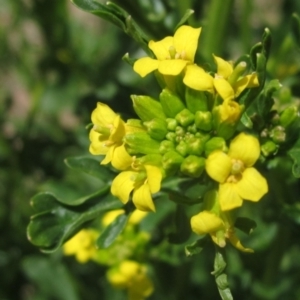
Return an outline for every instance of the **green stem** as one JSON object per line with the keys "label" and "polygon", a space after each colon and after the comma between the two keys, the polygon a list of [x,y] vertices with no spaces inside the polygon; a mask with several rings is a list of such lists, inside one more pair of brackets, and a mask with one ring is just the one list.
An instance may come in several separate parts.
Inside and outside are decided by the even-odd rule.
{"label": "green stem", "polygon": [[232,8],[233,0],[212,0],[209,8],[208,15],[207,26],[204,28],[203,33],[200,50],[203,56],[207,59],[212,60],[211,54],[214,53],[221,55],[223,51],[222,47],[227,28],[228,28],[228,23],[230,15]]}

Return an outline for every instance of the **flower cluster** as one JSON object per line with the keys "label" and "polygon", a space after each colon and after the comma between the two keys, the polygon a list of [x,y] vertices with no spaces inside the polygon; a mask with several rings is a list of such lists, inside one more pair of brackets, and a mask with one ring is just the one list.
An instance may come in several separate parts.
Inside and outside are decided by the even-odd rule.
{"label": "flower cluster", "polygon": [[240,99],[248,90],[259,86],[257,74],[251,71],[246,62],[240,62],[236,65],[214,55],[215,71],[210,73],[194,62],[201,29],[188,26],[180,26],[173,37],[167,37],[158,42],[150,41],[149,46],[156,58],[144,57],[135,61],[133,70],[143,77],[154,71],[163,89],[157,99],[144,95],[132,95],[133,107],[139,119],[130,119],[125,122],[106,105],[100,102],[92,114],[93,127],[90,133],[90,153],[97,155],[105,155],[102,164],[111,163],[114,168],[121,171],[112,182],[111,193],[126,204],[131,198],[137,209],[144,211],[156,211],[152,195],[160,191],[163,179],[170,176],[182,176],[209,180],[212,188],[206,195],[202,211],[191,219],[191,228],[197,234],[209,234],[217,245],[224,247],[226,238],[238,248],[245,251],[250,250],[242,247],[234,232],[234,221],[230,211],[241,206],[244,200],[259,201],[268,191],[267,180],[253,167],[260,155],[260,142],[254,133],[238,132],[237,127],[245,108]]}

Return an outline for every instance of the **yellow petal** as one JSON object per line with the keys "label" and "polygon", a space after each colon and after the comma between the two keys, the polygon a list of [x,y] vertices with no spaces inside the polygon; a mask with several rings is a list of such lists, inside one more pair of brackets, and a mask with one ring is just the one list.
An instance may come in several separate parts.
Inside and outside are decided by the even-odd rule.
{"label": "yellow petal", "polygon": [[124,144],[114,148],[116,149],[114,150],[111,162],[113,167],[119,170],[124,170],[128,168],[131,164],[132,162],[132,158],[128,153],[125,148]]}
{"label": "yellow petal", "polygon": [[232,64],[231,64],[228,62],[217,56],[213,55],[215,62],[217,65],[217,73],[220,77],[221,76],[226,79],[232,74],[233,70]]}
{"label": "yellow petal", "polygon": [[253,250],[249,248],[245,248],[241,243],[240,241],[235,234],[231,234],[229,237],[229,240],[234,247],[243,252],[249,253],[253,253],[254,252]]}
{"label": "yellow petal", "polygon": [[113,145],[112,145],[108,147],[107,146],[108,150],[105,157],[101,162],[102,165],[105,165],[111,162],[113,158],[115,149],[118,146],[115,144]]}
{"label": "yellow petal", "polygon": [[201,68],[196,65],[188,65],[186,68],[186,72],[183,80],[184,84],[193,89],[201,91],[207,91],[212,93],[213,91],[213,77],[211,76],[207,73]]}
{"label": "yellow petal", "polygon": [[171,59],[169,60],[164,60],[159,62],[158,69],[159,72],[164,75],[170,75],[174,76],[177,75],[184,69],[188,62],[184,60],[178,59]]}
{"label": "yellow petal", "polygon": [[91,119],[93,124],[105,127],[107,127],[110,125],[112,125],[114,120],[116,116],[116,114],[110,107],[103,103],[99,102],[98,101],[96,109],[92,112]]}
{"label": "yellow petal", "polygon": [[122,209],[117,209],[119,210],[113,210],[106,213],[103,217],[101,221],[102,225],[106,227],[107,226],[111,223],[120,215],[125,213],[126,212]]}
{"label": "yellow petal", "polygon": [[248,75],[246,76],[237,81],[234,85],[235,95],[237,97],[247,88],[255,87],[259,85],[257,78],[257,75],[253,73],[254,74]]}
{"label": "yellow petal", "polygon": [[248,168],[243,172],[242,177],[242,179],[238,182],[237,183],[237,187],[239,195],[244,199],[256,202],[260,200],[268,191],[268,185],[266,179],[254,168]]}
{"label": "yellow petal", "polygon": [[174,47],[173,42],[173,37],[169,37],[166,37],[160,41],[156,42],[152,41],[150,41],[148,45],[149,47],[153,52],[157,58],[159,60],[163,60],[170,59],[170,53],[169,51],[171,46]]}
{"label": "yellow petal", "polygon": [[133,171],[124,171],[126,172],[122,172],[115,177],[112,183],[111,190],[112,195],[113,195],[119,198],[124,204],[128,202],[130,193],[134,188],[135,180],[137,173]]}
{"label": "yellow petal", "polygon": [[194,27],[184,25],[178,28],[174,35],[174,46],[176,50],[177,53],[184,55],[186,60],[193,62],[198,45],[198,40],[201,32],[201,28],[192,28]]}
{"label": "yellow petal", "polygon": [[159,61],[158,60],[147,57],[146,57],[139,59],[134,63],[133,70],[137,73],[142,77],[144,77],[150,73],[158,68]]}
{"label": "yellow petal", "polygon": [[109,137],[109,140],[116,142],[122,141],[123,138],[125,134],[125,124],[124,122],[119,115],[117,115],[113,122],[113,128]]}
{"label": "yellow petal", "polygon": [[259,142],[257,138],[251,135],[243,133],[241,133],[233,139],[230,144],[228,155],[232,158],[241,160],[245,165],[247,167],[253,166],[255,162],[256,162],[260,155],[260,146]]}
{"label": "yellow petal", "polygon": [[160,169],[158,167],[150,165],[146,165],[143,167],[145,167],[147,175],[147,180],[151,193],[156,193],[160,190],[161,186],[162,177],[162,173]]}
{"label": "yellow petal", "polygon": [[94,155],[103,155],[107,153],[109,149],[106,145],[105,147],[105,143],[102,139],[101,141],[101,135],[97,132],[92,129],[91,130],[89,134],[89,138],[91,142],[89,149],[90,153]]}
{"label": "yellow petal", "polygon": [[229,156],[221,151],[214,151],[207,157],[205,165],[206,171],[211,178],[218,182],[223,183],[228,177],[231,171],[232,164],[231,159]]}
{"label": "yellow petal", "polygon": [[148,184],[146,183],[143,184],[134,190],[133,197],[132,199],[134,204],[135,204],[136,208],[142,211],[155,211],[155,207],[152,199],[150,189]]}
{"label": "yellow petal", "polygon": [[222,211],[232,210],[233,209],[241,206],[243,202],[242,198],[241,198],[237,189],[236,183],[225,183],[219,185],[219,198],[220,206]]}
{"label": "yellow petal", "polygon": [[138,210],[137,208],[136,210],[134,210],[130,217],[128,221],[129,224],[139,224],[142,220],[143,219],[148,215],[148,212]]}
{"label": "yellow petal", "polygon": [[242,108],[241,107],[237,102],[233,101],[224,101],[221,105],[217,106],[219,119],[220,123],[225,122],[228,124],[236,124],[236,123],[240,118],[242,112]]}
{"label": "yellow petal", "polygon": [[215,214],[208,211],[203,211],[198,214],[192,217],[191,220],[191,225],[192,231],[199,235],[204,234],[215,232],[218,230],[222,229],[224,226],[224,224],[221,218],[220,218],[216,215]]}
{"label": "yellow petal", "polygon": [[222,78],[214,78],[213,83],[216,90],[221,97],[224,101],[229,101],[233,99],[234,99],[234,91],[232,87],[227,80],[226,80]]}

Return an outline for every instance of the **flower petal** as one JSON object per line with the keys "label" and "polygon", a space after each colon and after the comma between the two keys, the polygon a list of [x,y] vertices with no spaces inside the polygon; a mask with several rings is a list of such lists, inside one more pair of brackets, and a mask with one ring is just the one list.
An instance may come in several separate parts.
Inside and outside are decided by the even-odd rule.
{"label": "flower petal", "polygon": [[111,162],[113,158],[115,149],[118,146],[116,145],[112,145],[106,148],[108,149],[108,150],[104,159],[101,161],[101,165],[103,165],[107,164]]}
{"label": "flower petal", "polygon": [[188,65],[186,68],[186,72],[183,80],[184,84],[193,89],[201,91],[207,91],[213,93],[213,77],[211,76],[207,73],[201,68],[196,65]]}
{"label": "flower petal", "polygon": [[224,60],[220,57],[213,55],[215,62],[217,65],[217,73],[220,77],[221,76],[226,79],[232,74],[233,70],[232,64]]}
{"label": "flower petal", "polygon": [[145,183],[140,186],[136,188],[135,188],[132,199],[134,204],[135,204],[136,208],[142,211],[155,211],[155,207],[152,199],[150,189],[148,184],[146,183]]}
{"label": "flower petal", "polygon": [[245,90],[243,89],[255,87],[259,86],[259,84],[256,73],[252,73],[254,74],[248,75],[246,76],[237,81],[234,85],[235,95],[237,97]]}
{"label": "flower petal", "polygon": [[147,179],[150,190],[152,194],[155,193],[156,193],[160,190],[161,186],[162,177],[162,173],[160,169],[158,167],[150,165],[146,165],[143,167],[145,167],[147,175]]}
{"label": "flower petal", "polygon": [[243,202],[243,199],[241,198],[237,189],[236,183],[225,183],[219,185],[219,198],[220,206],[222,211],[232,210],[233,209],[241,206]]}
{"label": "flower petal", "polygon": [[128,168],[131,164],[132,162],[132,158],[128,153],[125,148],[124,144],[121,145],[115,148],[112,158],[111,163],[113,167],[119,170],[124,170]]}
{"label": "flower petal", "polygon": [[128,202],[130,193],[134,189],[135,179],[137,175],[137,173],[133,171],[124,171],[126,172],[122,172],[115,177],[112,183],[111,188],[111,194],[119,198],[124,204]]}
{"label": "flower petal", "polygon": [[89,138],[91,142],[89,149],[90,153],[94,155],[104,155],[108,152],[109,148],[106,146],[105,145],[105,140],[104,142],[101,138],[101,134],[92,129],[91,130],[89,134]]}
{"label": "flower petal", "polygon": [[109,140],[116,142],[121,142],[125,134],[125,124],[124,122],[119,115],[117,115],[113,122],[113,128],[109,137]]}
{"label": "flower petal", "polygon": [[220,218],[216,215],[215,214],[208,211],[203,211],[198,214],[192,217],[191,220],[191,225],[192,231],[199,235],[204,234],[216,232],[218,230],[222,229],[224,226],[224,224],[221,218]]}
{"label": "flower petal", "polygon": [[242,132],[231,141],[228,154],[231,158],[239,159],[240,160],[244,163],[246,167],[248,167],[252,166],[256,162],[260,155],[260,145],[258,139],[252,135],[246,134]]}
{"label": "flower petal", "polygon": [[215,151],[210,154],[206,160],[206,166],[205,164],[206,171],[211,178],[218,182],[223,183],[228,177],[231,171],[232,164],[231,159],[228,155],[221,151]]}
{"label": "flower petal", "polygon": [[164,75],[173,75],[173,76],[177,75],[184,69],[188,62],[184,60],[178,59],[170,59],[168,60],[164,60],[159,62],[158,69],[159,72]]}
{"label": "flower petal", "polygon": [[107,127],[112,124],[116,116],[116,114],[110,107],[103,103],[99,102],[98,101],[96,109],[92,112],[91,119],[93,124],[105,127]]}
{"label": "flower petal", "polygon": [[198,40],[201,32],[201,28],[192,28],[194,27],[184,25],[178,28],[174,35],[174,46],[176,50],[177,53],[185,55],[185,59],[191,62],[194,62],[195,53],[196,53],[198,45]]}
{"label": "flower petal", "polygon": [[163,60],[170,59],[170,47],[173,46],[174,48],[173,41],[173,37],[167,36],[169,37],[166,37],[160,41],[156,42],[152,41],[149,42],[148,46],[153,52],[157,58],[159,60]]}
{"label": "flower petal", "polygon": [[213,83],[216,90],[221,97],[224,101],[229,101],[233,99],[234,99],[234,91],[232,87],[227,80],[226,80],[222,78],[214,78]]}
{"label": "flower petal", "polygon": [[134,63],[133,70],[137,73],[142,77],[144,77],[150,73],[158,68],[159,61],[155,59],[153,59],[149,57],[145,57],[140,59],[139,59]]}
{"label": "flower petal", "polygon": [[242,175],[242,179],[237,183],[237,187],[239,195],[244,199],[256,202],[260,200],[268,191],[268,185],[266,179],[254,168],[247,168],[243,173]]}
{"label": "flower petal", "polygon": [[234,247],[243,252],[249,253],[253,253],[254,252],[253,250],[249,248],[245,248],[241,243],[237,236],[234,233],[229,235],[229,240]]}

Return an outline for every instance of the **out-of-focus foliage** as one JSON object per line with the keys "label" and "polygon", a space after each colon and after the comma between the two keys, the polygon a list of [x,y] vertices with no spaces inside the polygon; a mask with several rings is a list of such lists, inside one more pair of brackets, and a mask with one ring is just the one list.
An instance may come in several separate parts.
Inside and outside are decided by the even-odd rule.
{"label": "out-of-focus foliage", "polygon": [[[0,258],[1,276],[0,299],[44,300],[53,299],[70,300],[99,298],[117,300],[125,297],[121,292],[112,290],[105,279],[105,269],[91,262],[82,265],[77,263],[71,258],[62,257],[60,250],[48,256],[41,253],[27,241],[26,228],[32,212],[28,199],[38,192],[50,191],[60,200],[80,199],[101,189],[101,182],[87,174],[76,172],[76,161],[67,161],[68,168],[63,164],[65,157],[88,155],[88,131],[84,128],[90,121],[90,114],[99,100],[108,104],[125,118],[135,116],[131,106],[130,94],[156,95],[159,88],[151,76],[142,81],[121,58],[128,52],[134,57],[144,56],[137,43],[113,24],[80,10],[65,0],[33,0],[3,1],[0,12],[0,125],[0,198]],[[199,49],[199,59],[211,59],[210,53],[234,59],[249,51],[252,45],[259,42],[265,26],[271,29],[273,40],[268,66],[267,80],[278,78],[284,86],[278,93],[281,107],[292,100],[299,103],[300,57],[299,24],[297,16],[292,19],[292,13],[300,13],[300,2],[289,0],[252,1],[224,0],[221,7],[218,0],[210,1],[175,0],[145,1],[114,1],[126,10],[150,39],[158,40],[172,33],[188,9],[192,8],[195,12],[189,19],[189,25],[204,27]],[[280,183],[283,178],[289,178],[293,162],[278,167],[279,161],[274,160],[269,167],[273,181],[269,183],[271,192],[269,197],[254,208],[248,205],[244,208],[247,214],[253,216],[257,224],[254,235],[244,241],[256,250],[254,254],[246,255],[231,251],[227,253],[227,272],[235,299],[296,299],[300,298],[299,279],[299,231],[300,227],[299,182],[295,179],[290,179],[290,190],[282,190]],[[153,266],[152,275],[156,288],[155,293],[148,299],[218,299],[219,295],[214,282],[208,274],[213,270],[212,244],[193,258],[186,257],[182,246],[174,245],[170,246],[161,241],[166,234],[176,239],[172,220],[176,205],[165,199],[157,214],[141,225],[152,232],[152,243],[159,246],[150,255]],[[187,186],[187,196],[196,196],[198,192]],[[291,157],[299,162],[299,152],[290,150]],[[200,251],[202,245],[198,245],[190,251]],[[284,207],[280,199],[285,199]]]}

